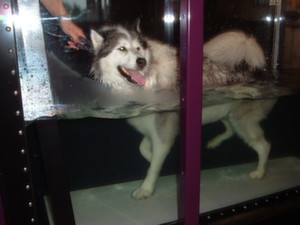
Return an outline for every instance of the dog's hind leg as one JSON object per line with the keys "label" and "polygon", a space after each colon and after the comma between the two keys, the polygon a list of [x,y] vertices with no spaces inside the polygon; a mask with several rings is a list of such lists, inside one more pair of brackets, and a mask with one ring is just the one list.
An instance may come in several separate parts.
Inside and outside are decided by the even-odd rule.
{"label": "dog's hind leg", "polygon": [[261,134],[262,135],[256,134],[255,135],[255,136],[250,137],[247,141],[250,147],[251,147],[257,152],[258,156],[258,164],[256,170],[253,171],[249,173],[249,177],[252,179],[261,179],[264,177],[269,154],[271,146],[269,142],[264,137],[262,129],[259,126],[259,124],[256,124],[256,127],[252,127],[253,131],[260,132]]}
{"label": "dog's hind leg", "polygon": [[258,100],[252,101],[245,102],[238,106],[234,112],[230,114],[229,119],[233,128],[233,129],[238,136],[246,142],[249,146],[255,150],[258,156],[258,164],[256,170],[252,171],[248,176],[252,179],[261,179],[265,176],[266,166],[271,146],[269,142],[265,138],[263,129],[260,125],[260,121],[265,118],[272,108],[276,101],[272,100]]}
{"label": "dog's hind leg", "polygon": [[225,131],[217,136],[215,137],[207,143],[206,147],[210,149],[212,149],[218,147],[223,141],[228,139],[232,137],[234,133],[232,128],[229,122],[229,121],[224,119],[224,120],[221,121],[223,124],[225,128]]}
{"label": "dog's hind leg", "polygon": [[264,133],[258,122],[249,121],[245,121],[241,124],[239,123],[235,123],[233,127],[238,136],[244,140],[246,144],[247,144],[252,148],[255,150],[258,155],[258,164],[256,170],[252,171],[248,176],[252,179],[261,179],[264,177],[269,153],[271,145],[270,144],[264,137]]}

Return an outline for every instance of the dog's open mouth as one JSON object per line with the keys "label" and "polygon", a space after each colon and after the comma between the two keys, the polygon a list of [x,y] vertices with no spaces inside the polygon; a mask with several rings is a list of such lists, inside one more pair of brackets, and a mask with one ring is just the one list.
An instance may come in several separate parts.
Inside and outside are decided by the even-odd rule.
{"label": "dog's open mouth", "polygon": [[126,69],[126,68],[122,66],[118,66],[118,69],[121,75],[125,77],[129,82],[142,86],[144,86],[146,81],[146,78],[142,75],[136,70],[132,70]]}

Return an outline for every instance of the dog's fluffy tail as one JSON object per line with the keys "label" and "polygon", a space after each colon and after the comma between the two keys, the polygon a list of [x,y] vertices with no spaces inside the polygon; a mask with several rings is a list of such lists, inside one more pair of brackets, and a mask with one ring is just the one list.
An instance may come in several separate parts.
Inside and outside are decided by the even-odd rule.
{"label": "dog's fluffy tail", "polygon": [[265,59],[263,51],[260,46],[256,41],[255,38],[240,31],[231,31],[219,35],[215,37],[209,41],[204,45],[204,56],[208,58],[218,64],[224,65],[233,68],[244,62],[247,64],[250,70],[262,69],[265,65]]}

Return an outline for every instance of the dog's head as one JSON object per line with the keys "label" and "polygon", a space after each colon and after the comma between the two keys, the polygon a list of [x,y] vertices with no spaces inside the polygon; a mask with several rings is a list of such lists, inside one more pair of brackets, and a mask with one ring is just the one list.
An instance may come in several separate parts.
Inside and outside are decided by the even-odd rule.
{"label": "dog's head", "polygon": [[95,79],[99,79],[102,83],[116,89],[123,89],[128,87],[128,85],[133,85],[144,86],[147,80],[147,71],[150,58],[150,52],[149,52],[146,40],[141,35],[138,23],[135,29],[128,29],[119,25],[110,25],[104,26],[97,31],[91,29],[91,38],[95,56],[92,68],[92,72]]}

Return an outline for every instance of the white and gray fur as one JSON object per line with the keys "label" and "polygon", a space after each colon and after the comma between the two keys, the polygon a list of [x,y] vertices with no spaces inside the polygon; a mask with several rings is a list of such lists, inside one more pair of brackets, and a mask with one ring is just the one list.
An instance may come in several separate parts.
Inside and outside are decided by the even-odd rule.
{"label": "white and gray fur", "polygon": [[[95,77],[114,91],[124,95],[137,90],[151,90],[174,89],[178,87],[179,74],[179,66],[177,56],[177,50],[169,45],[142,36],[139,27],[129,30],[121,26],[105,26],[99,30],[91,32],[91,37],[95,51],[95,59],[93,64],[92,71]],[[203,86],[217,86],[252,81],[256,71],[264,68],[265,62],[263,51],[254,38],[240,31],[231,31],[215,37],[204,45]],[[216,137],[208,143],[207,148],[215,148],[225,140],[236,134],[258,153],[258,167],[248,175],[252,179],[261,179],[265,175],[266,165],[271,145],[265,138],[259,122],[264,119],[273,107],[275,100],[268,100],[240,100],[209,106],[203,108],[202,124],[206,124],[218,121],[222,121],[227,131]],[[144,199],[150,197],[154,192],[157,179],[164,161],[170,150],[178,133],[178,114],[174,112],[162,112],[148,115],[130,118],[128,122],[144,135],[140,145],[140,152],[150,164],[145,180],[132,194],[133,199]],[[141,75],[145,77],[145,85],[136,85],[120,74],[119,66],[125,67],[131,70],[138,70]],[[146,61],[141,68],[137,64],[137,58],[142,58]],[[121,46],[126,47],[126,52],[120,51]]]}
{"label": "white and gray fur", "polygon": [[[118,66],[123,66],[129,69],[137,70],[145,77],[146,82],[142,89],[151,90],[157,90],[174,88],[178,85],[179,73],[178,55],[177,49],[171,46],[141,35],[139,28],[129,30],[122,26],[118,25],[104,26],[97,31],[91,30],[91,37],[94,49],[95,57],[91,72],[94,77],[113,90],[123,93],[133,91],[135,86],[120,74]],[[240,31],[232,31],[221,34],[207,42],[204,46],[203,79],[204,86],[213,85],[224,85],[252,81],[256,71],[263,69],[265,65],[264,53],[254,38]],[[137,64],[137,59],[144,59],[146,63],[145,67],[139,68]],[[118,49],[123,46],[128,50],[124,53]]]}
{"label": "white and gray fur", "polygon": [[[139,32],[139,28],[135,29],[129,30],[122,26],[116,25],[111,26],[105,26],[97,31],[92,30],[91,35],[95,56],[91,71],[95,79],[97,79],[103,84],[109,87],[114,91],[122,93],[129,93],[133,91],[138,87],[127,79],[127,78],[121,75],[118,67],[122,66],[128,69],[138,71],[141,75],[145,77],[146,81],[142,88],[147,90],[174,89],[177,84],[178,74],[179,74],[177,58],[177,51],[175,48],[143,36]],[[141,60],[145,60],[145,66],[138,66],[138,60]],[[156,56],[169,59],[165,61],[160,61]],[[121,51],[119,47],[125,47],[127,51]]]}

